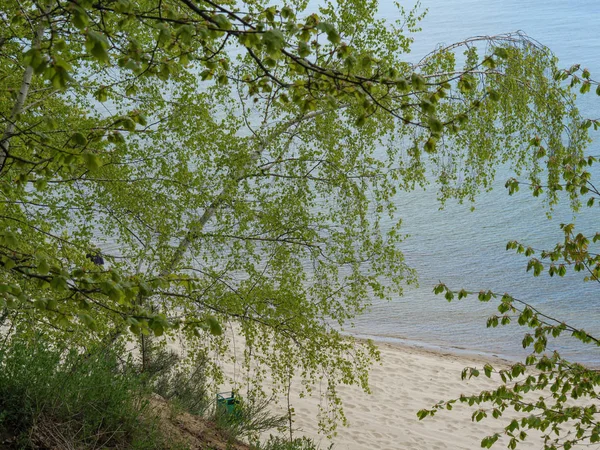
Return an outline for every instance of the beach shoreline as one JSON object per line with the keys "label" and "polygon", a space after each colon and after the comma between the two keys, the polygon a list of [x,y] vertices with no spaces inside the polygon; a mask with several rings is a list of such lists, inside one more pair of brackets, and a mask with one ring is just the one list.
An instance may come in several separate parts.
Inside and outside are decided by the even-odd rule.
{"label": "beach shoreline", "polygon": [[500,363],[506,365],[513,364],[523,359],[513,355],[503,354],[495,352],[488,352],[462,347],[439,344],[434,344],[429,342],[392,336],[355,334],[349,333],[348,335],[361,342],[371,341],[379,348],[382,346],[388,346],[402,350],[410,350],[421,351],[432,355],[446,356],[450,357],[455,356],[476,362],[489,363]]}

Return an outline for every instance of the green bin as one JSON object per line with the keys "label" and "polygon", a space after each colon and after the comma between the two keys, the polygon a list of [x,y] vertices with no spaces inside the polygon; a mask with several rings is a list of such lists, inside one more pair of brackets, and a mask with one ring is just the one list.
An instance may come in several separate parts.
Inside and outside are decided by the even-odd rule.
{"label": "green bin", "polygon": [[232,414],[236,411],[236,406],[240,403],[239,399],[235,397],[234,391],[226,393],[217,393],[217,408],[223,408],[227,414]]}

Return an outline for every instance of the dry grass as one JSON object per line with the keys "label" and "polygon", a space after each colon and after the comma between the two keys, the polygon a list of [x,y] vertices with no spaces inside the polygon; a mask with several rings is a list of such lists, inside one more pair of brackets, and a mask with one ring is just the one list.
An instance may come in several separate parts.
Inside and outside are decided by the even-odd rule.
{"label": "dry grass", "polygon": [[151,397],[149,411],[159,417],[159,428],[161,433],[167,442],[177,442],[185,448],[192,450],[200,449],[223,450],[251,450],[248,445],[238,442],[230,440],[223,431],[218,430],[215,423],[201,417],[184,412],[176,412],[167,401],[156,394]]}

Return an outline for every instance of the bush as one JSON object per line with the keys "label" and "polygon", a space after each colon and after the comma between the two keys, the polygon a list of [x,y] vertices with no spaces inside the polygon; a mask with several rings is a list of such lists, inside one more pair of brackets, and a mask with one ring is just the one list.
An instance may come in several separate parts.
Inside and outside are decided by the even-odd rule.
{"label": "bush", "polygon": [[228,412],[226,408],[216,405],[214,412],[214,420],[218,428],[222,430],[230,440],[236,440],[244,437],[257,438],[259,434],[269,430],[284,427],[287,423],[287,416],[275,416],[269,412],[270,400],[266,399],[260,400],[244,400],[240,398],[233,411]]}
{"label": "bush", "polygon": [[[291,441],[283,437],[271,435],[268,441],[263,444],[256,446],[256,450],[318,450],[318,446],[310,439],[306,437],[295,438]],[[330,445],[330,450],[333,445]]]}
{"label": "bush", "polygon": [[0,349],[0,435],[11,436],[13,448],[84,448],[143,449],[162,448],[156,422],[147,416],[147,391],[129,364],[121,364],[115,352],[107,350],[89,349],[84,354],[72,349],[57,348],[41,337],[26,339],[17,335],[6,348]]}
{"label": "bush", "polygon": [[143,348],[141,362],[138,368],[143,373],[145,382],[157,394],[169,402],[170,406],[182,411],[211,420],[224,437],[231,443],[242,438],[253,438],[266,431],[287,425],[287,417],[274,415],[269,412],[270,400],[243,399],[236,396],[234,409],[230,411],[218,404],[210,388],[206,375],[208,360],[201,357],[195,360],[192,365],[182,364],[179,356],[174,352],[163,347],[151,337],[146,336],[142,343]]}
{"label": "bush", "polygon": [[192,365],[182,365],[180,357],[175,353],[157,345],[147,338],[145,352],[146,357],[142,368],[146,381],[154,392],[169,402],[173,406],[194,415],[205,417],[209,414],[213,401],[208,389],[208,382],[206,377],[207,359],[201,357]]}

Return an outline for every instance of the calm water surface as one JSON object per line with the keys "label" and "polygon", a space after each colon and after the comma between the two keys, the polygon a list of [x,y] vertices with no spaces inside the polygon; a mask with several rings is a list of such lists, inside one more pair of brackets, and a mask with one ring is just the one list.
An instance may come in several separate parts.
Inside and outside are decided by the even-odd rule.
{"label": "calm water surface", "polygon": [[[474,212],[470,212],[470,205],[450,204],[440,212],[434,189],[402,194],[398,197],[399,213],[403,219],[404,230],[412,236],[401,245],[408,262],[418,270],[420,287],[407,289],[404,296],[388,302],[377,302],[369,313],[356,320],[354,332],[380,340],[418,341],[424,345],[471,352],[482,352],[514,357],[525,354],[519,343],[524,330],[515,326],[486,329],[486,318],[495,312],[493,304],[482,304],[473,299],[449,304],[440,296],[433,295],[432,287],[441,281],[453,287],[473,290],[490,289],[510,293],[571,324],[600,335],[600,285],[582,282],[582,276],[574,273],[564,278],[535,277],[525,272],[527,258],[505,250],[508,240],[518,240],[538,248],[551,248],[563,238],[558,224],[575,222],[579,230],[592,233],[599,229],[598,209],[585,209],[575,217],[565,202],[554,211],[552,220],[548,220],[543,204],[526,190],[510,198],[503,184],[512,174],[499,172],[494,190],[478,196]],[[417,35],[410,58],[416,61],[440,44],[448,44],[476,35],[490,35],[521,30],[553,50],[564,68],[579,62],[600,79],[600,1],[545,1],[425,0],[422,5],[430,10],[422,24],[423,31]],[[576,344],[567,339],[555,344],[563,353],[580,361],[600,365],[600,349]],[[582,113],[591,118],[600,118],[600,98],[589,94],[579,102]],[[397,16],[391,2],[383,1],[381,12],[386,18]],[[600,154],[600,133],[596,133],[589,153]]]}

